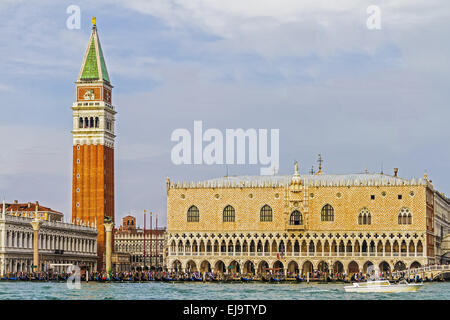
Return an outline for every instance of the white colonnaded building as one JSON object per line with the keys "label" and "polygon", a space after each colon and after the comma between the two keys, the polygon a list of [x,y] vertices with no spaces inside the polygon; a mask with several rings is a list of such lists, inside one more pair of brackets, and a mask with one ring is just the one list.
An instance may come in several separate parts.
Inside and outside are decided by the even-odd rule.
{"label": "white colonnaded building", "polygon": [[20,203],[16,200],[12,203],[3,203],[0,207],[0,275],[17,272],[33,272],[33,246],[34,232],[31,222],[37,219],[42,222],[38,232],[39,238],[39,270],[46,271],[52,270],[59,272],[65,270],[65,266],[51,266],[55,264],[74,264],[90,272],[96,271],[97,265],[97,232],[95,224],[89,225],[82,221],[71,223],[64,222],[62,213],[40,205],[36,202]]}

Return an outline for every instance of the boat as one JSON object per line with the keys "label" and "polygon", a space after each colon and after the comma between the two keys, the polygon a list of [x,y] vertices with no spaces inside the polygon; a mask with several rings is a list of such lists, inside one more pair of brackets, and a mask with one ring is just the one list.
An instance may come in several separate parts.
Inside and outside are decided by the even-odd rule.
{"label": "boat", "polygon": [[177,280],[175,279],[166,277],[162,277],[162,281],[165,282],[172,282]]}
{"label": "boat", "polygon": [[375,280],[377,281],[358,282],[354,282],[352,286],[345,286],[344,288],[345,292],[379,292],[388,293],[405,292],[416,291],[424,285],[420,283],[409,283],[404,280],[401,281],[397,284],[392,284],[387,280]]}

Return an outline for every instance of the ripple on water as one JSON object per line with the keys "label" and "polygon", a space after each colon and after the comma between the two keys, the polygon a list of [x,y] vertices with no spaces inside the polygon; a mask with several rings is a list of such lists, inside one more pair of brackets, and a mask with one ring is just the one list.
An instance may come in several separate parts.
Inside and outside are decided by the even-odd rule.
{"label": "ripple on water", "polygon": [[65,283],[42,283],[20,282],[10,283],[0,282],[0,299],[15,299],[19,300],[30,299],[50,300],[59,299],[63,300],[70,299],[98,299],[102,300],[125,299],[163,299],[168,300],[175,299],[179,300],[188,299],[199,300],[220,299],[231,300],[262,299],[266,300],[275,299],[285,300],[300,299],[304,300],[315,299],[334,299],[357,300],[378,299],[376,300],[417,299],[425,300],[438,299],[450,300],[450,282],[442,283],[427,283],[417,292],[398,294],[370,294],[344,293],[343,285],[329,284],[281,284],[259,283],[232,283],[228,284],[208,283],[114,283],[107,284],[91,282],[83,283],[80,290],[68,289]]}

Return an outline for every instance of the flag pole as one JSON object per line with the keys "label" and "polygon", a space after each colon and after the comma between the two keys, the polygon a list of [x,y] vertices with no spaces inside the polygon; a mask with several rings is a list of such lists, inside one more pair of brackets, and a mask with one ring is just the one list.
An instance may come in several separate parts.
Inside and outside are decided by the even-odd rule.
{"label": "flag pole", "polygon": [[144,258],[144,269],[145,271],[146,255],[146,237],[145,233],[146,229],[145,231],[146,225],[146,210],[144,210],[144,225],[143,229],[144,233],[144,244],[143,248],[144,252],[143,250]]}
{"label": "flag pole", "polygon": [[150,210],[150,268],[151,270],[152,262],[152,253],[153,249],[152,244],[152,213]]}
{"label": "flag pole", "polygon": [[155,239],[156,255],[155,253],[156,261],[156,270],[158,267],[158,228],[157,230],[158,222],[158,216],[156,213],[156,227],[155,225],[156,233]]}

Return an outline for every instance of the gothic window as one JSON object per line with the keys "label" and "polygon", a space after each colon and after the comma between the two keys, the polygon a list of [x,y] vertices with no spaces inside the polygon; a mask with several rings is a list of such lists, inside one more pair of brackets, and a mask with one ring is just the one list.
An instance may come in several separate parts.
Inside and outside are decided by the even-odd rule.
{"label": "gothic window", "polygon": [[190,207],[187,212],[187,222],[199,222],[199,211],[197,207],[193,205],[193,206]]}
{"label": "gothic window", "polygon": [[93,128],[94,126],[94,118],[92,117],[90,117],[90,128]]}
{"label": "gothic window", "polygon": [[402,208],[399,214],[398,215],[398,224],[412,224],[412,214],[408,208]]}
{"label": "gothic window", "polygon": [[271,222],[273,218],[273,214],[272,209],[269,205],[265,205],[261,208],[260,213],[260,221],[263,222]]}
{"label": "gothic window", "polygon": [[358,224],[361,225],[370,225],[371,223],[371,215],[370,211],[366,208],[363,208],[359,214],[358,219]]}
{"label": "gothic window", "polygon": [[87,128],[89,127],[89,120],[86,116],[85,119],[85,123],[84,127]]}
{"label": "gothic window", "polygon": [[99,118],[97,117],[95,117],[95,128],[99,128]]}
{"label": "gothic window", "polygon": [[303,225],[303,221],[302,214],[297,210],[296,210],[291,213],[289,223],[291,225]]}
{"label": "gothic window", "polygon": [[235,222],[235,209],[231,206],[229,205],[225,207],[223,211],[223,222]]}
{"label": "gothic window", "polygon": [[83,119],[81,116],[79,119],[79,128],[83,128]]}
{"label": "gothic window", "polygon": [[327,204],[322,208],[321,213],[321,221],[334,221],[334,208],[329,204]]}

